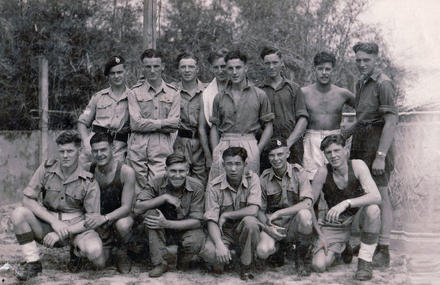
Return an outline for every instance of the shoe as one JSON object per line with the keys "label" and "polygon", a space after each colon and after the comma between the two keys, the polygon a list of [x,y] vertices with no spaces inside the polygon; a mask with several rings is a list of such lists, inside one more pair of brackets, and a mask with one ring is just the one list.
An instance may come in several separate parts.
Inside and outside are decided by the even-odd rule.
{"label": "shoe", "polygon": [[39,260],[35,262],[24,263],[20,268],[19,268],[15,271],[17,279],[21,281],[26,281],[36,276],[40,273],[42,272],[42,264],[40,260]]}
{"label": "shoe", "polygon": [[389,249],[388,245],[378,245],[373,256],[373,260],[372,262],[374,267],[388,267],[390,264],[390,258]]}
{"label": "shoe", "polygon": [[82,269],[83,265],[83,258],[75,255],[72,247],[71,246],[70,253],[70,259],[67,265],[67,268],[69,272],[73,273],[77,273]]}
{"label": "shoe", "polygon": [[254,279],[254,275],[251,272],[251,267],[249,266],[241,265],[240,272],[240,279],[245,281]]}
{"label": "shoe", "polygon": [[358,267],[354,277],[354,279],[361,281],[366,281],[372,279],[373,274],[372,273],[372,262],[368,262],[362,259],[358,259]]}
{"label": "shoe", "polygon": [[162,263],[160,264],[155,266],[149,273],[149,277],[154,278],[156,278],[161,276],[166,272],[167,272],[168,267],[166,263]]}
{"label": "shoe", "polygon": [[346,264],[350,264],[352,262],[353,256],[353,250],[349,242],[348,243],[347,241],[345,250],[341,253],[341,257],[344,263]]}
{"label": "shoe", "polygon": [[116,266],[118,271],[119,272],[123,274],[129,273],[130,272],[132,267],[132,263],[127,253],[127,250],[125,249],[118,249],[117,254]]}
{"label": "shoe", "polygon": [[354,247],[352,247],[352,252],[353,256],[358,256],[360,249],[360,244],[359,244]]}

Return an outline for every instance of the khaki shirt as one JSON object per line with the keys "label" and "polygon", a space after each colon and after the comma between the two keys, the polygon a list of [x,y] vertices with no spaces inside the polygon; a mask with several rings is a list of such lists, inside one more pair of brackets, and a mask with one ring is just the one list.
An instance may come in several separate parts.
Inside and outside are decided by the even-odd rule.
{"label": "khaki shirt", "polygon": [[[203,218],[204,204],[204,192],[203,185],[197,180],[187,175],[183,195],[181,201],[180,207],[176,209],[177,213],[177,219],[180,220],[193,218],[201,220]],[[165,194],[173,195],[172,192],[172,186],[170,185],[166,176],[162,176],[154,179],[148,183],[147,187],[140,192],[137,196],[137,200],[140,201],[150,200]]]}
{"label": "khaki shirt", "polygon": [[60,163],[56,160],[48,161],[40,166],[35,173],[23,193],[26,197],[37,200],[42,192],[44,207],[51,211],[66,213],[81,212],[86,214],[91,213],[100,213],[100,192],[98,184],[91,173],[84,170],[79,166],[70,177],[65,178],[61,172]]}
{"label": "khaki shirt", "polygon": [[132,90],[135,96],[128,97],[130,124],[131,130],[135,132],[153,132],[161,129],[162,128],[172,128],[177,129],[179,124],[180,114],[180,96],[173,86],[162,81],[161,85],[156,91],[146,80],[132,87]]}
{"label": "khaki shirt", "polygon": [[120,98],[119,98],[112,94],[111,88],[107,88],[98,92],[92,97],[83,113],[79,117],[78,121],[89,127],[93,124],[94,125],[107,128],[119,132],[125,127],[128,127],[129,112],[128,111],[128,100],[127,98],[132,96],[132,91],[127,88]]}
{"label": "khaki shirt", "polygon": [[199,123],[198,122],[200,110],[203,104],[202,99],[202,93],[207,85],[198,80],[197,81],[197,87],[194,93],[195,94],[191,94],[183,88],[181,81],[177,85],[180,95],[181,104],[180,111],[180,128],[186,130],[197,131]]}
{"label": "khaki shirt", "polygon": [[287,163],[287,170],[283,176],[284,177],[278,177],[271,168],[265,170],[260,177],[262,196],[262,205],[261,210],[264,212],[273,212],[276,210],[292,206],[305,199],[308,198],[313,201],[312,189],[306,173],[300,165],[296,164],[291,164]]}
{"label": "khaki shirt", "polygon": [[228,182],[225,174],[219,176],[209,182],[205,195],[205,211],[204,218],[208,221],[213,221],[217,223],[221,214],[228,211],[235,211],[246,207],[250,205],[255,205],[261,208],[261,194],[260,181],[258,175],[250,171],[243,175],[242,181],[238,189],[236,191]]}

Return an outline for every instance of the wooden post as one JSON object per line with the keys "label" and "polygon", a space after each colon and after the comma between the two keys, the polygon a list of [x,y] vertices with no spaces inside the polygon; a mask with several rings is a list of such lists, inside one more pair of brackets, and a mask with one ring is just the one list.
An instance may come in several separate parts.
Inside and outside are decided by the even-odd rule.
{"label": "wooden post", "polygon": [[48,157],[48,126],[49,120],[48,111],[49,107],[48,100],[48,89],[49,85],[48,74],[48,59],[44,56],[39,56],[39,99],[40,121],[39,125],[40,133],[40,138],[39,153],[40,163],[44,162]]}
{"label": "wooden post", "polygon": [[152,48],[156,49],[156,16],[157,4],[157,0],[144,0],[144,5],[143,28],[143,43],[144,49]]}

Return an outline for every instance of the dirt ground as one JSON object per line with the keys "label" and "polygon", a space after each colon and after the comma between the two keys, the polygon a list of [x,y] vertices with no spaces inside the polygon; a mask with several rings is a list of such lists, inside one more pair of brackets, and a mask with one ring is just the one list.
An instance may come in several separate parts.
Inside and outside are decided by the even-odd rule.
{"label": "dirt ground", "polygon": [[[199,269],[186,272],[171,270],[159,278],[153,279],[148,277],[148,268],[142,264],[135,264],[130,274],[119,274],[113,266],[99,272],[89,269],[77,274],[72,274],[67,271],[66,265],[69,258],[68,249],[48,249],[40,246],[44,272],[37,277],[23,284],[92,284],[96,285],[107,284],[180,284],[187,285],[208,284],[300,284],[326,284],[330,285],[347,284],[412,284],[411,280],[407,270],[408,256],[391,249],[391,265],[388,269],[374,270],[374,278],[366,283],[353,280],[353,276],[357,265],[357,261],[355,257],[351,265],[336,265],[330,268],[329,272],[319,274],[314,272],[310,277],[298,278],[293,265],[289,263],[279,268],[268,268],[261,272],[256,272],[254,281],[245,282],[240,280],[238,272],[230,272],[216,276]],[[9,214],[16,205],[0,206],[0,267],[7,263],[14,267],[23,261],[21,251],[12,232],[12,226],[9,220]],[[14,284],[18,283],[11,270],[0,271],[0,284]]]}

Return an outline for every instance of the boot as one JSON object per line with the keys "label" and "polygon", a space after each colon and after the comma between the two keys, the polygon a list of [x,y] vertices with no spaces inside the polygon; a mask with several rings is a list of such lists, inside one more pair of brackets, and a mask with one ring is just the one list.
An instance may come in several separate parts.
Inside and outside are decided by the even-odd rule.
{"label": "boot", "polygon": [[154,278],[162,276],[165,272],[167,272],[168,267],[166,263],[162,263],[160,264],[155,266],[149,273],[149,277]]}
{"label": "boot", "polygon": [[40,260],[39,260],[35,262],[24,263],[20,268],[19,268],[15,271],[17,279],[21,281],[26,281],[36,276],[40,273],[42,272],[42,264]]}
{"label": "boot", "polygon": [[254,275],[251,272],[251,266],[247,265],[241,265],[240,270],[240,279],[245,281],[254,279]]}
{"label": "boot", "polygon": [[388,267],[390,264],[390,258],[389,249],[388,245],[381,245],[379,244],[376,248],[375,252],[373,256],[373,262],[372,262],[374,267]]}
{"label": "boot", "polygon": [[346,264],[350,264],[352,262],[353,256],[353,250],[349,242],[348,243],[347,241],[345,250],[341,253],[341,257],[344,263]]}
{"label": "boot", "polygon": [[77,273],[82,269],[83,265],[83,258],[81,257],[76,256],[74,253],[73,247],[71,247],[70,250],[70,259],[67,265],[67,268],[69,272],[73,273]]}
{"label": "boot", "polygon": [[127,253],[127,249],[125,248],[118,248],[116,256],[117,256],[116,265],[118,272],[125,274],[130,272],[132,267],[132,263]]}
{"label": "boot", "polygon": [[309,243],[301,242],[297,242],[296,246],[295,255],[295,263],[297,274],[300,277],[306,276],[310,276],[311,272],[311,256]]}
{"label": "boot", "polygon": [[354,277],[354,279],[362,281],[366,281],[372,279],[373,274],[372,273],[372,262],[368,262],[362,259],[358,259],[358,267]]}

